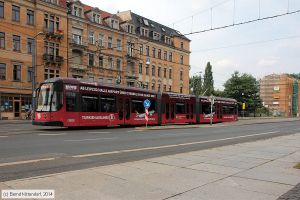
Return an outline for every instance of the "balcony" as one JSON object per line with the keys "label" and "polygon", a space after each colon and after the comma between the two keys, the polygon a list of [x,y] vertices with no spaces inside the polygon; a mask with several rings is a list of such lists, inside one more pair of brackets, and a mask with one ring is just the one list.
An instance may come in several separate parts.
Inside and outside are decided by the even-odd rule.
{"label": "balcony", "polygon": [[128,72],[127,70],[126,79],[129,80],[134,80],[138,79],[138,75],[136,74],[134,73],[136,72]]}
{"label": "balcony", "polygon": [[87,49],[88,47],[88,45],[84,43],[80,40],[72,38],[71,40],[70,38],[70,44],[72,48],[72,49],[76,49],[82,51]]}
{"label": "balcony", "polygon": [[126,57],[127,62],[134,62],[139,60],[139,56],[138,58],[135,54],[127,54]]}
{"label": "balcony", "polygon": [[60,56],[56,56],[48,54],[44,54],[43,57],[44,62],[47,64],[51,64],[62,65],[64,62],[64,58]]}
{"label": "balcony", "polygon": [[87,66],[81,64],[73,63],[70,67],[71,69],[85,71],[87,70]]}
{"label": "balcony", "polygon": [[48,38],[52,39],[56,39],[60,40],[64,38],[64,34],[63,30],[56,30],[49,28],[44,27],[44,29],[45,37]]}

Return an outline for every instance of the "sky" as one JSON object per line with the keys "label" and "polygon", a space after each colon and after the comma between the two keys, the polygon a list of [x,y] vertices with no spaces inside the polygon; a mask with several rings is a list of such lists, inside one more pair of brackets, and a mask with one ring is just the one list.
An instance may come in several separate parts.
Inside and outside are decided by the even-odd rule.
{"label": "sky", "polygon": [[[190,35],[188,37],[191,41],[191,45],[190,66],[191,64],[190,76],[203,72],[208,61],[213,66],[213,72],[215,88],[223,90],[223,85],[231,76],[236,70],[242,73],[248,73],[259,79],[266,75],[274,73],[300,73],[300,13],[298,13],[277,18],[260,21],[254,23],[208,32]],[[210,28],[232,24],[264,17],[300,10],[300,0],[183,0],[153,0],[149,1],[143,0],[80,0],[84,3],[112,13],[116,13],[120,11],[130,10],[136,13],[180,31],[181,33],[185,34]]]}

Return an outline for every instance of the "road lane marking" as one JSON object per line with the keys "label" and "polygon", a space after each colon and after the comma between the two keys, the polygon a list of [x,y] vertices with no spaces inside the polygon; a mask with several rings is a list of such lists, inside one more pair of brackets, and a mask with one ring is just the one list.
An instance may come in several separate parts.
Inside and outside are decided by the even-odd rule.
{"label": "road lane marking", "polygon": [[0,138],[7,138],[9,136],[0,136]]}
{"label": "road lane marking", "polygon": [[15,165],[25,164],[34,163],[42,161],[50,161],[55,159],[58,157],[53,157],[51,158],[38,159],[32,160],[20,161],[5,163],[0,163],[0,167],[3,167]]}
{"label": "road lane marking", "polygon": [[153,147],[148,147],[135,149],[123,150],[107,152],[99,153],[84,154],[71,156],[71,157],[76,158],[81,158],[97,156],[107,155],[123,153],[135,152],[147,150],[152,150],[168,148],[174,147],[185,146],[191,145],[208,143],[215,142],[230,140],[236,139],[243,138],[258,136],[267,135],[277,133],[280,131],[271,131],[273,132],[269,132],[254,134],[241,136],[225,138],[221,139],[211,140],[195,142],[185,143],[170,145],[159,146]]}
{"label": "road lane marking", "polygon": [[36,135],[43,136],[53,136],[66,135],[66,133],[58,133],[54,134],[48,133],[41,133],[43,134],[38,134]]}
{"label": "road lane marking", "polygon": [[94,134],[107,134],[112,132],[89,132],[87,133]]}
{"label": "road lane marking", "polygon": [[114,137],[110,137],[112,138],[93,138],[87,139],[73,140],[63,140],[66,142],[75,142],[90,141],[105,140],[117,139]]}
{"label": "road lane marking", "polygon": [[131,130],[126,132],[129,132],[127,133],[136,132],[141,132],[145,130]]}

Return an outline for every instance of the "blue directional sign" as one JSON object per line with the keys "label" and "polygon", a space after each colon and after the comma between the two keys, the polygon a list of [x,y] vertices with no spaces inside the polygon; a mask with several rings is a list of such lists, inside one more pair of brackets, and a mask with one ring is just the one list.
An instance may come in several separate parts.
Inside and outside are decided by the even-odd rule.
{"label": "blue directional sign", "polygon": [[146,99],[143,103],[144,107],[147,109],[151,106],[151,104],[150,100]]}

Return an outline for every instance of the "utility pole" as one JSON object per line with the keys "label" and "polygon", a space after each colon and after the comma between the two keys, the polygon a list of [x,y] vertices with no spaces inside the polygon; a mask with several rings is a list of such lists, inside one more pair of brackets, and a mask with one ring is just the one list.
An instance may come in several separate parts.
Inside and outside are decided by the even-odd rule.
{"label": "utility pole", "polygon": [[32,52],[32,74],[33,72],[32,79],[32,104],[31,102],[32,115],[34,118],[34,112],[36,103],[35,102],[35,95],[36,79],[37,75],[36,62],[36,48],[37,44],[36,39],[39,35],[44,35],[44,33],[43,32],[39,32],[38,34],[34,36],[33,41],[32,47],[33,45]]}

